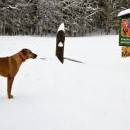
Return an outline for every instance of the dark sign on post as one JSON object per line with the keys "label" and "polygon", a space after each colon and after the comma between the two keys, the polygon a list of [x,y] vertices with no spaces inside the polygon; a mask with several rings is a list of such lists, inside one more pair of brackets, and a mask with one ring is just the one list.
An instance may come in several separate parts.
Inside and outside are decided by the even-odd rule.
{"label": "dark sign on post", "polygon": [[60,61],[62,64],[64,61],[64,48],[65,36],[64,23],[62,23],[59,27],[57,32],[56,39],[56,55],[57,57]]}

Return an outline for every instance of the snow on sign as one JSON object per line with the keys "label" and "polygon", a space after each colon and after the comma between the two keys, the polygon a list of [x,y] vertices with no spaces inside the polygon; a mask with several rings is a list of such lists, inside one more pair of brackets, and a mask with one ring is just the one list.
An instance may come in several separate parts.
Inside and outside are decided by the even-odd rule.
{"label": "snow on sign", "polygon": [[130,46],[130,9],[128,9],[123,11],[122,11],[118,14],[120,26],[119,33],[119,45],[122,46]]}
{"label": "snow on sign", "polygon": [[60,61],[62,64],[64,61],[64,48],[65,36],[65,32],[64,23],[62,23],[59,27],[57,32],[56,39],[56,55],[57,57]]}

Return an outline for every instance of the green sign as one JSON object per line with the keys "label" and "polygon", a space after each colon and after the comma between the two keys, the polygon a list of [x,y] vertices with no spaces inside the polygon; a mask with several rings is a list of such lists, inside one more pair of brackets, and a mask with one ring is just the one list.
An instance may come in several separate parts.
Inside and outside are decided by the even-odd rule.
{"label": "green sign", "polygon": [[119,45],[122,46],[130,46],[130,17],[128,18],[120,18],[120,25],[119,38]]}

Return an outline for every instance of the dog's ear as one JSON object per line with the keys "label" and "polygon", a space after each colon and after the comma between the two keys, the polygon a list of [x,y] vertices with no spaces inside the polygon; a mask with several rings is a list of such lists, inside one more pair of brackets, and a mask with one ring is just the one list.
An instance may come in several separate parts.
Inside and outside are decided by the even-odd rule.
{"label": "dog's ear", "polygon": [[22,55],[26,55],[27,49],[22,49],[21,52],[24,54]]}

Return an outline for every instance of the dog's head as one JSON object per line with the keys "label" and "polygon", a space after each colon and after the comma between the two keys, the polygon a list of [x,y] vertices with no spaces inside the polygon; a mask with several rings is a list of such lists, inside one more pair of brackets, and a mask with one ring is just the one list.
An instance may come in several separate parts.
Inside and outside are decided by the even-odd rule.
{"label": "dog's head", "polygon": [[26,59],[32,58],[33,59],[34,59],[38,56],[30,50],[28,49],[22,49],[21,52],[24,56]]}

